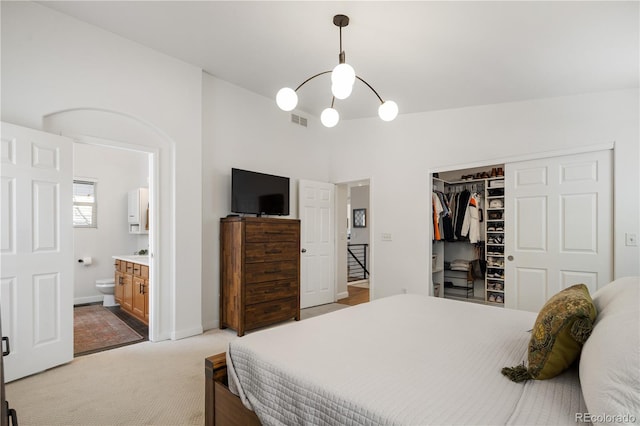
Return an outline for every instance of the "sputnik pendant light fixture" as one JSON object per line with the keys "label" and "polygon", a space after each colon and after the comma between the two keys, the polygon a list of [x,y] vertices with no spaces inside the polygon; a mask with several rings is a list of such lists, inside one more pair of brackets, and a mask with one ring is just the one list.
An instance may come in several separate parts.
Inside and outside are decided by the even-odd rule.
{"label": "sputnik pendant light fixture", "polygon": [[339,122],[339,113],[334,107],[335,99],[343,100],[349,97],[352,91],[356,79],[362,82],[376,95],[380,102],[378,110],[378,114],[381,119],[385,121],[391,121],[396,118],[398,111],[398,107],[396,103],[390,100],[384,101],[373,87],[363,79],[355,74],[354,68],[345,62],[345,53],[342,47],[342,28],[349,24],[349,18],[345,15],[335,15],[332,22],[339,28],[340,36],[340,41],[339,64],[332,70],[321,72],[310,77],[304,81],[294,90],[288,87],[283,88],[278,91],[276,98],[277,105],[284,111],[291,111],[297,106],[298,100],[297,91],[308,82],[315,78],[325,74],[331,73],[331,88],[332,96],[331,107],[324,109],[321,115],[321,121],[324,126],[329,127],[333,127]]}

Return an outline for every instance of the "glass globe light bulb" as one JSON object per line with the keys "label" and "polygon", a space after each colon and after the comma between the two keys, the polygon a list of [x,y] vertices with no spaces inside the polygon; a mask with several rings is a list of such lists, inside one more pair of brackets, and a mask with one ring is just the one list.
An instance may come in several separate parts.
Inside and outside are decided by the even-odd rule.
{"label": "glass globe light bulb", "polygon": [[285,111],[291,111],[296,107],[298,102],[298,98],[296,92],[290,88],[286,87],[279,90],[276,97],[276,102],[279,108]]}
{"label": "glass globe light bulb", "polygon": [[398,114],[398,105],[393,101],[387,100],[379,106],[378,113],[380,118],[384,121],[391,121],[395,119]]}
{"label": "glass globe light bulb", "polygon": [[338,111],[333,108],[325,108],[321,114],[321,121],[324,126],[329,128],[334,127],[338,123],[339,119],[339,115]]}
{"label": "glass globe light bulb", "polygon": [[342,100],[348,98],[351,94],[353,89],[353,85],[342,85],[333,83],[331,89],[332,93],[335,98]]}
{"label": "glass globe light bulb", "polygon": [[341,86],[349,85],[353,86],[356,77],[354,69],[349,64],[345,63],[341,63],[334,68],[331,75],[332,84],[340,85]]}

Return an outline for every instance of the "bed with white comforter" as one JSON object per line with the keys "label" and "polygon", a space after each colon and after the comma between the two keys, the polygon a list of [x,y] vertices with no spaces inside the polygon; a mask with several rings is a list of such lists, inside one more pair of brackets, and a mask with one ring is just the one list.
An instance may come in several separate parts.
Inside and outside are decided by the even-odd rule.
{"label": "bed with white comforter", "polygon": [[527,346],[537,314],[417,295],[398,295],[377,300],[317,317],[251,334],[231,342],[227,356],[229,386],[265,425],[288,425],[311,424],[336,425],[520,424],[576,424],[576,414],[588,412],[581,391],[578,368],[573,368],[550,380],[513,383],[501,374],[502,367],[520,364],[527,359]]}

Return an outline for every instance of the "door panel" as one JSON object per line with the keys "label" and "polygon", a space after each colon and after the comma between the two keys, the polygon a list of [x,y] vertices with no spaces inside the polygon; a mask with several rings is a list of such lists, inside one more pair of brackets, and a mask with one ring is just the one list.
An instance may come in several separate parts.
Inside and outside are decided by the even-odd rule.
{"label": "door panel", "polygon": [[590,193],[592,194],[561,195],[560,226],[560,245],[562,252],[582,252],[597,253],[597,193]]}
{"label": "door panel", "polygon": [[505,164],[505,255],[507,259],[505,266],[505,307],[537,312],[552,295],[565,288],[578,283],[585,283],[592,292],[612,280],[612,151],[595,152]]}
{"label": "door panel", "polygon": [[546,251],[547,245],[547,206],[546,197],[523,197],[516,200],[514,204],[516,213],[514,217],[517,249],[523,251],[537,251],[541,252]]}
{"label": "door panel", "polygon": [[301,308],[330,303],[335,301],[334,291],[335,287],[334,276],[334,227],[333,223],[334,213],[334,185],[329,183],[300,180],[299,185],[299,208],[301,224],[301,247],[303,251],[301,255]]}
{"label": "door panel", "polygon": [[5,379],[11,381],[73,360],[73,274],[72,209],[72,143],[71,139],[13,125],[2,122],[2,184],[0,188],[2,235],[2,258],[0,300],[2,307],[2,321],[12,343],[12,353],[5,358]]}
{"label": "door panel", "polygon": [[[540,309],[536,306],[542,306],[548,298],[548,293],[546,285],[547,281],[547,271],[544,269],[539,269],[519,267],[516,271],[515,283],[518,288],[517,297],[517,303],[518,309],[530,311],[535,311]],[[546,284],[541,285],[542,282]]]}

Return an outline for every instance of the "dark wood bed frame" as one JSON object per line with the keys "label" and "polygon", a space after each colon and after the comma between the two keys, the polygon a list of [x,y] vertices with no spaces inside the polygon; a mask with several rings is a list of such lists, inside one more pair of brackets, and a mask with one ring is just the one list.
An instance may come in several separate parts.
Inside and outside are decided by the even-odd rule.
{"label": "dark wood bed frame", "polygon": [[221,426],[245,426],[262,425],[254,412],[246,408],[242,403],[239,397],[234,394],[229,390],[228,385],[226,359],[226,353],[223,352],[209,357],[205,359],[205,426],[212,426],[216,425]]}

